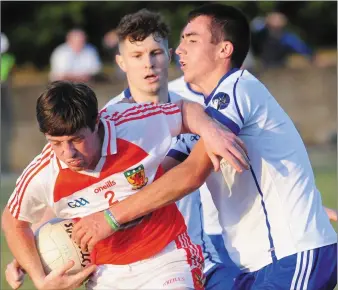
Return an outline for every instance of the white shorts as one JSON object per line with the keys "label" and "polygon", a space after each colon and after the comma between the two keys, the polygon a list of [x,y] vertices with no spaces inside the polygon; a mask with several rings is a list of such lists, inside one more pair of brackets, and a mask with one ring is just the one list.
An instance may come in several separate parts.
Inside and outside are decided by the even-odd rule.
{"label": "white shorts", "polygon": [[105,290],[134,289],[184,289],[188,288],[193,289],[204,290],[204,279],[203,268],[204,262],[202,252],[200,246],[192,244],[187,233],[183,233],[170,243],[158,254],[148,259],[126,265],[109,265],[107,264],[98,266],[97,270],[86,284],[87,290]]}

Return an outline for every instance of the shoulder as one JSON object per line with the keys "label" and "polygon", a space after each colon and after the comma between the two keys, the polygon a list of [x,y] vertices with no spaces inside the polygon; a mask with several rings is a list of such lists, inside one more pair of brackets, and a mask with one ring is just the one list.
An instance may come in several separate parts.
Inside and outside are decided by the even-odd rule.
{"label": "shoulder", "polygon": [[170,90],[173,90],[181,88],[185,86],[184,76],[183,76],[181,77],[180,77],[169,82],[168,85]]}
{"label": "shoulder", "polygon": [[118,95],[114,97],[111,98],[103,107],[101,111],[105,109],[106,107],[114,105],[118,103],[124,99],[125,98],[124,91],[122,92]]}
{"label": "shoulder", "polygon": [[95,46],[91,44],[90,45],[89,43],[85,45],[84,50],[85,52],[90,53],[97,53],[97,50]]}
{"label": "shoulder", "polygon": [[49,144],[47,144],[39,155],[37,155],[25,169],[19,178],[17,182],[17,187],[20,182],[21,187],[26,187],[30,184],[44,183],[47,179],[51,174],[53,170],[52,170],[55,164],[54,160],[55,158],[54,152]]}

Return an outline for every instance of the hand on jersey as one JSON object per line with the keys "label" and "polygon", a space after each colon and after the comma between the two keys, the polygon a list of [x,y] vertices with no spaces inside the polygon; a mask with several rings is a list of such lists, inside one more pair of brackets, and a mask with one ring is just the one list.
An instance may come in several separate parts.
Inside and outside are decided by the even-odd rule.
{"label": "hand on jersey", "polygon": [[90,253],[93,249],[96,243],[100,241],[113,234],[114,232],[110,225],[108,224],[106,220],[103,212],[101,211],[84,217],[75,223],[72,234],[72,238],[75,242],[75,243],[79,245],[83,251],[87,251],[87,249]]}
{"label": "hand on jersey", "polygon": [[206,151],[213,164],[215,171],[218,171],[220,167],[220,160],[217,156],[222,157],[224,161],[229,163],[236,171],[241,172],[250,168],[249,161],[247,154],[247,150],[243,141],[237,136],[229,130],[229,129],[214,122],[212,122],[208,128],[208,131],[202,136],[204,141]]}
{"label": "hand on jersey", "polygon": [[46,290],[70,290],[75,289],[81,286],[84,281],[95,271],[97,265],[89,265],[85,267],[82,271],[76,274],[72,275],[68,275],[66,272],[71,269],[74,265],[74,261],[70,261],[58,269],[55,269],[42,279],[38,281],[34,281],[35,285],[36,285],[37,289]]}
{"label": "hand on jersey", "polygon": [[13,261],[7,265],[5,272],[6,280],[12,289],[17,289],[23,284],[25,273],[23,269],[20,266],[16,259],[13,259]]}

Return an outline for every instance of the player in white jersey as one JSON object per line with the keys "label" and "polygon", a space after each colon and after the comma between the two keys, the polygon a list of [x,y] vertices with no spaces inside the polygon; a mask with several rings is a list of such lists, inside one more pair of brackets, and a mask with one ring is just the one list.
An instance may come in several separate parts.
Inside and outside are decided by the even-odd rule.
{"label": "player in white jersey", "polygon": [[[206,182],[219,212],[225,246],[232,259],[242,270],[242,274],[236,279],[233,289],[333,289],[337,282],[337,236],[322,206],[320,193],[316,187],[313,173],[306,149],[293,123],[263,84],[247,71],[240,69],[248,51],[250,43],[250,30],[246,17],[238,10],[231,6],[219,4],[209,4],[198,7],[190,13],[180,44],[176,51],[179,55],[185,81],[199,86],[206,97],[207,112],[230,130],[245,140],[251,165],[250,170],[238,175],[226,162],[222,162],[222,174],[213,172],[208,177]],[[110,210],[118,221],[123,223],[134,219],[183,196],[191,190],[192,180],[180,181],[179,176],[194,173],[195,186],[200,187],[202,178],[210,168],[210,160],[204,155],[199,153],[203,144],[199,143],[184,162],[166,173],[157,181],[131,197],[111,207]],[[168,188],[175,180],[175,188]],[[104,234],[99,232],[92,237]]]}
{"label": "player in white jersey", "polygon": [[[222,229],[219,223],[218,212],[217,208],[215,206],[210,193],[206,184],[203,184],[199,189],[202,208],[204,231],[209,237],[220,258],[230,277],[236,277],[239,273],[239,269],[230,258],[228,253],[225,249],[222,234]],[[204,96],[195,86],[185,82],[184,80],[184,76],[182,76],[170,82],[169,83],[169,90],[181,95],[185,99],[199,103],[205,107]],[[188,156],[199,139],[199,136],[191,135],[191,136],[179,138],[175,144],[168,153],[168,155],[179,162],[183,162]]]}
{"label": "player in white jersey", "polygon": [[[186,102],[158,105],[148,103],[139,105],[123,104],[109,107],[98,116],[97,100],[93,91],[85,85],[66,82],[56,82],[49,85],[46,91],[37,100],[36,111],[39,126],[49,142],[40,155],[36,157],[19,178],[14,191],[3,214],[2,226],[9,246],[15,257],[30,276],[38,289],[74,289],[95,269],[94,265],[74,276],[67,276],[66,271],[73,266],[71,262],[46,276],[37,253],[30,225],[40,219],[46,207],[50,206],[57,217],[69,219],[82,218],[89,214],[98,213],[114,224],[108,209],[112,204],[117,203],[158,178],[162,173],[161,164],[172,142],[172,137],[185,132],[201,133],[214,155],[227,150],[224,146],[214,145],[209,137],[219,133],[219,145],[229,134],[223,130],[204,113],[200,105]],[[90,289],[204,289],[202,279],[203,258],[200,247],[192,244],[186,232],[186,225],[175,204],[171,204],[143,218],[138,224],[114,234],[107,239],[97,244],[91,254],[92,262],[100,266],[86,285]],[[77,200],[86,201],[77,206],[73,206]],[[86,239],[88,234],[84,231],[81,239]],[[120,226],[115,221],[115,228]],[[155,136],[148,138],[155,132]]]}
{"label": "player in white jersey", "polygon": [[[218,212],[215,206],[210,193],[206,184],[203,184],[201,188],[200,188],[204,219],[204,231],[208,234],[220,256],[223,263],[228,266],[233,267],[233,263],[230,258],[224,246],[222,235],[222,229],[219,223]],[[175,92],[182,96],[186,99],[200,103],[202,105],[206,106],[204,95],[200,92],[198,87],[185,82],[184,76],[182,76],[170,82],[169,83],[169,90]],[[181,162],[187,158],[198,140],[198,138],[183,138],[172,147],[168,154],[168,155]],[[324,208],[330,220],[337,221],[337,212],[336,210],[325,207]]]}

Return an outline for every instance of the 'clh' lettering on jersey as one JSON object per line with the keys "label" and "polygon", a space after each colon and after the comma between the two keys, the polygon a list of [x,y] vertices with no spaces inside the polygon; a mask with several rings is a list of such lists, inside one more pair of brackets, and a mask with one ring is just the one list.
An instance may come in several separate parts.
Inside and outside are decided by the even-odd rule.
{"label": "'clh' lettering on jersey", "polygon": [[[34,223],[40,220],[47,206],[51,206],[57,217],[68,219],[79,218],[106,209],[113,204],[135,193],[146,184],[151,183],[162,174],[161,164],[171,144],[172,137],[181,133],[182,120],[179,108],[174,104],[157,105],[151,104],[136,105],[128,104],[120,104],[108,108],[100,114],[101,121],[104,126],[105,134],[101,154],[101,159],[94,170],[76,172],[72,171],[54,155],[50,145],[46,146],[41,154],[35,158],[18,179],[15,190],[8,203],[9,210],[17,219]],[[134,227],[118,232],[97,244],[93,252],[93,261],[98,264],[127,264],[144,259],[149,258],[159,252],[169,243],[186,230],[183,218],[174,203],[156,211],[143,219],[141,223]]]}

